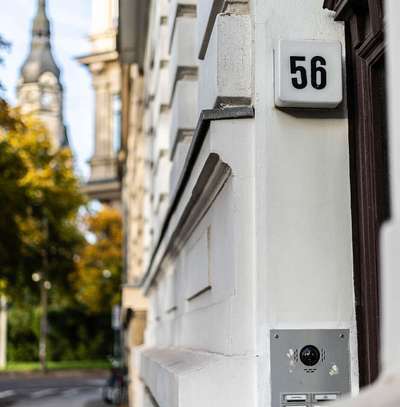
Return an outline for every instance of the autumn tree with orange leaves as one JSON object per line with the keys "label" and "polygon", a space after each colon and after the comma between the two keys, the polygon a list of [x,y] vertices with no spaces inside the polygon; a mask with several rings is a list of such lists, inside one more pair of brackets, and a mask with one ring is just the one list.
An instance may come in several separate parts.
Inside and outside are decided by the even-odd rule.
{"label": "autumn tree with orange leaves", "polygon": [[79,302],[84,305],[92,312],[110,312],[112,306],[120,303],[120,292],[122,269],[122,243],[123,239],[122,234],[122,221],[121,214],[117,210],[105,205],[99,212],[86,216],[84,222],[86,229],[87,242],[80,254],[76,257],[77,265],[77,271],[71,276],[76,292],[76,297]]}

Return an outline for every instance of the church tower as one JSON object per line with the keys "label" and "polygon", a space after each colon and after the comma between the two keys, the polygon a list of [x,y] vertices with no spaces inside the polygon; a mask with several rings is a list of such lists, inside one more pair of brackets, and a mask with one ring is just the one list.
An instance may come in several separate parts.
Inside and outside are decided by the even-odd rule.
{"label": "church tower", "polygon": [[46,9],[46,0],[38,0],[38,6],[36,15],[33,21],[30,53],[27,58],[22,67],[17,90],[18,103],[23,113],[31,113],[38,116],[46,125],[52,138],[56,148],[68,145],[68,141],[63,119],[63,89],[60,80],[60,70],[54,60],[51,49],[51,37],[50,22],[47,16]]}

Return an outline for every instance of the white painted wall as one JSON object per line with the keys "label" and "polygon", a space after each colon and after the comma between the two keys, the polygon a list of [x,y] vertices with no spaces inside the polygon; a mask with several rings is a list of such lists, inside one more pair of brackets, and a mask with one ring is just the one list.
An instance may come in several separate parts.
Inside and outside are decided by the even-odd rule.
{"label": "white painted wall", "polygon": [[[253,132],[253,119],[243,120],[229,120],[212,124],[188,186],[172,220],[165,244],[160,250],[164,253],[170,237],[174,232],[200,179],[200,175],[212,155],[218,155],[221,165],[231,169],[227,178],[210,177],[209,186],[205,187],[203,195],[198,198],[199,204],[189,215],[188,222],[191,232],[183,237],[181,249],[160,266],[160,273],[152,282],[148,293],[150,298],[150,311],[146,342],[147,348],[140,353],[142,378],[153,394],[160,406],[217,406],[225,402],[232,406],[255,405],[255,371],[254,280],[252,265],[254,238],[254,220],[251,214],[253,205],[252,192],[253,185],[252,164],[253,144],[250,136]],[[202,396],[197,395],[200,382],[203,390]],[[212,190],[217,194],[214,199]]]}
{"label": "white painted wall", "polygon": [[322,9],[322,0],[305,1],[299,0],[258,0],[251,3],[254,17],[255,65],[255,155],[256,237],[255,256],[257,277],[256,292],[257,348],[260,355],[258,370],[259,389],[257,406],[270,405],[269,382],[269,330],[276,328],[308,329],[313,328],[349,328],[351,333],[351,346],[353,390],[357,391],[357,354],[352,262],[352,243],[348,143],[348,129],[345,106],[337,115],[313,114],[309,112],[297,113],[278,110],[274,105],[274,90],[273,71],[274,49],[280,39],[322,39],[339,40],[344,44],[344,26],[340,23],[334,22],[332,14]]}
{"label": "white painted wall", "polygon": [[[170,74],[168,82],[173,112],[180,103],[183,111],[189,107],[212,108],[219,96],[254,103],[256,119],[224,120],[212,122],[184,192],[149,268],[144,288],[150,300],[149,322],[145,348],[137,355],[143,382],[152,392],[160,407],[191,406],[265,407],[270,405],[269,373],[269,330],[275,328],[350,328],[353,389],[357,390],[357,355],[353,284],[349,168],[346,108],[332,114],[290,113],[278,110],[274,107],[273,51],[278,39],[332,39],[344,42],[344,26],[333,21],[332,15],[322,9],[322,0],[255,0],[250,2],[251,15],[226,14],[217,18],[204,61],[197,61],[197,47],[207,19],[202,12],[198,30],[184,17],[179,17],[175,25],[170,21],[172,39],[168,70]],[[154,36],[149,42],[147,72],[147,95],[151,112],[146,114],[147,127],[153,129],[149,151],[153,164],[149,186],[153,200],[148,216],[152,219],[155,242],[166,214],[157,210],[158,183],[172,167],[172,185],[176,185],[188,147],[177,149],[170,168],[160,166],[159,147],[165,139],[170,150],[179,120],[173,115],[172,125],[162,126],[158,109],[165,82],[160,81],[157,46],[164,47]],[[173,92],[178,67],[196,66],[200,62],[197,103],[184,102],[191,97],[183,92]],[[216,156],[219,161],[205,186],[201,184],[201,173]],[[160,12],[154,4],[151,27],[160,22]],[[176,1],[169,10],[169,18],[175,18]],[[192,202],[194,191],[201,194]],[[181,229],[182,219],[187,221]]]}

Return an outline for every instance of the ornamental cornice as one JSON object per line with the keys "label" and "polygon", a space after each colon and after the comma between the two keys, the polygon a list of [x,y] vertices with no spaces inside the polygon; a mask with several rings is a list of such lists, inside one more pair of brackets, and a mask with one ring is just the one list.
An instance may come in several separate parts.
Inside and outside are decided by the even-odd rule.
{"label": "ornamental cornice", "polygon": [[322,8],[328,9],[336,13],[335,20],[338,21],[345,21],[349,19],[352,15],[364,13],[367,9],[368,5],[367,6],[366,0],[325,0]]}

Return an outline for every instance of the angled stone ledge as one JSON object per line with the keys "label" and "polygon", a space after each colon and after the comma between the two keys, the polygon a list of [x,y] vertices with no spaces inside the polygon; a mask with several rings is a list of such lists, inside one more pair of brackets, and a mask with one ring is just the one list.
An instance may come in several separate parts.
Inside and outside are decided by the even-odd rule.
{"label": "angled stone ledge", "polygon": [[[164,252],[166,247],[176,226],[170,230],[170,226],[171,220],[181,201],[183,195],[187,187],[198,157],[211,124],[214,121],[242,119],[250,119],[254,117],[254,108],[248,107],[239,107],[222,109],[206,110],[201,113],[181,171],[177,180],[175,189],[171,191],[169,207],[162,221],[162,227],[153,230],[154,244],[150,258],[146,268],[146,272],[142,280],[141,285],[146,292],[152,283],[159,269],[159,263],[165,254]],[[212,154],[207,161],[206,168],[214,168],[218,160],[215,154]]]}
{"label": "angled stone ledge", "polygon": [[167,154],[164,154],[159,157],[157,169],[154,175],[154,184],[153,188],[155,209],[157,210],[160,203],[163,199],[162,197],[168,195],[169,191],[169,178],[171,163],[169,159]]}
{"label": "angled stone ledge", "polygon": [[152,157],[154,165],[153,170],[156,171],[159,159],[163,155],[169,155],[170,144],[169,136],[169,132],[171,120],[171,114],[170,109],[164,108],[160,108],[161,112],[155,112],[155,125],[157,126],[155,130],[155,138],[153,144],[153,152]]}
{"label": "angled stone ledge", "polygon": [[198,38],[197,45],[197,52],[199,60],[203,60],[207,51],[212,32],[214,28],[215,22],[218,14],[222,13],[224,2],[224,0],[202,0],[198,6],[197,31]]}
{"label": "angled stone ledge", "polygon": [[[227,356],[203,352],[197,352],[179,348],[155,348],[139,350],[137,356],[139,360],[141,378],[156,403],[161,407],[179,407],[183,406],[198,407],[202,406],[215,407],[228,404],[232,407],[241,407],[251,404],[252,396],[253,377],[255,373],[255,358],[251,356]],[[222,387],[224,391],[220,392]]]}
{"label": "angled stone ledge", "polygon": [[178,140],[176,144],[174,155],[174,159],[172,164],[172,168],[170,178],[170,190],[173,191],[176,189],[177,185],[183,169],[190,146],[192,139],[192,135],[185,136],[181,133],[177,138]]}
{"label": "angled stone ledge", "polygon": [[180,80],[177,84],[172,103],[171,116],[170,141],[170,148],[171,160],[173,160],[178,142],[189,135],[193,134],[193,133],[197,123],[198,102],[197,104],[198,86],[197,81],[191,80]]}
{"label": "angled stone ledge", "polygon": [[210,41],[207,53],[204,60],[200,62],[199,69],[199,109],[211,109],[220,106],[233,106],[250,105],[252,97],[252,49],[251,20],[250,16],[244,15],[240,15],[220,14],[217,18],[216,23]]}
{"label": "angled stone ledge", "polygon": [[176,27],[178,19],[184,17],[193,19],[195,21],[197,14],[197,6],[198,0],[172,0],[170,3],[169,19],[168,24],[168,38],[169,50],[171,47],[174,39]]}
{"label": "angled stone ledge", "polygon": [[171,49],[169,69],[169,100],[171,101],[174,95],[177,82],[183,78],[193,77],[197,77],[197,59],[195,51],[196,35],[195,19],[187,17],[178,17],[176,24],[175,33]]}
{"label": "angled stone ledge", "polygon": [[231,14],[244,15],[249,14],[248,0],[203,0],[198,4],[197,15],[197,27],[198,35],[197,48],[198,58],[201,60],[205,59],[211,36],[219,13],[226,12]]}

